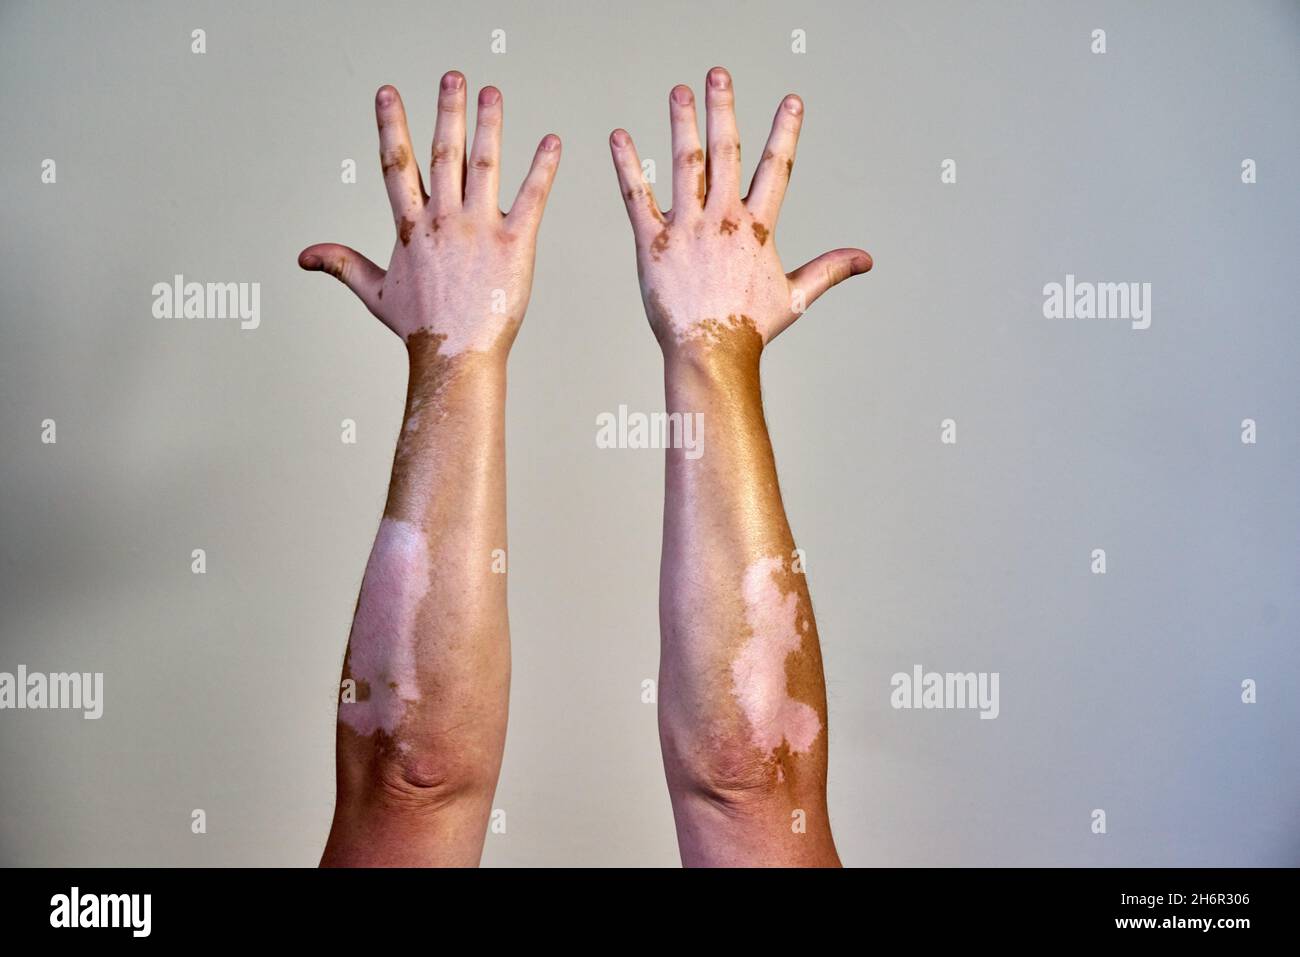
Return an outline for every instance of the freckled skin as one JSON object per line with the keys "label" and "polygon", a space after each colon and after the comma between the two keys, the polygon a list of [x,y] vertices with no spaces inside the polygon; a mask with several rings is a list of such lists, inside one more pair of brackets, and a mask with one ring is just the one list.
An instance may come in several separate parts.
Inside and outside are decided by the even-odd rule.
{"label": "freckled skin", "polygon": [[364,575],[344,666],[344,677],[357,681],[357,702],[340,702],[337,729],[337,795],[334,820],[322,859],[324,865],[475,865],[480,856],[504,744],[510,667],[505,575],[493,573],[494,549],[506,549],[504,443],[506,359],[530,296],[537,230],[559,159],[559,139],[546,137],[507,217],[497,207],[501,97],[491,86],[481,91],[474,141],[465,170],[465,83],[459,72],[443,76],[427,194],[412,155],[402,101],[390,86],[376,96],[382,168],[398,232],[386,270],[346,246],[320,243],[300,253],[300,266],[336,275],[405,344],[408,366],[406,402],[383,519]]}
{"label": "freckled skin", "polygon": [[[785,515],[762,405],[759,362],[765,346],[797,318],[797,303],[809,304],[837,282],[870,268],[870,257],[860,249],[835,249],[786,274],[773,238],[804,112],[797,96],[782,101],[747,197],[740,197],[740,160],[730,76],[716,67],[706,80],[707,192],[696,185],[697,170],[684,160],[700,149],[693,93],[680,85],[669,94],[674,163],[673,204],[661,228],[639,203],[626,204],[636,243],[638,272],[646,313],[664,356],[667,411],[704,414],[710,441],[694,461],[681,448],[667,450],[660,590],[661,655],[659,694],[660,737],[682,858],[686,865],[838,865],[826,804],[827,716],[820,646],[805,575],[796,567],[795,544]],[[628,135],[619,129],[611,136],[611,151],[622,188],[641,185],[639,159]],[[807,833],[792,833],[791,813],[805,812]],[[672,240],[662,245],[655,239],[665,228]]]}

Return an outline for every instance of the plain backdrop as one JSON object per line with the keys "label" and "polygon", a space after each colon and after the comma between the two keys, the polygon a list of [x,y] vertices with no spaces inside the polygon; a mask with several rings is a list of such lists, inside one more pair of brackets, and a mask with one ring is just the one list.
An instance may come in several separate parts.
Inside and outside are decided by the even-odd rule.
{"label": "plain backdrop", "polygon": [[[507,829],[486,839],[488,865],[673,865],[678,861],[646,679],[656,676],[662,452],[596,448],[598,413],[662,408],[661,361],[639,303],[632,244],[605,140],[624,125],[671,196],[667,92],[719,63],[733,71],[748,178],[782,94],[803,95],[807,120],[777,239],[788,269],[835,245],[867,247],[877,267],[822,299],[764,358],[764,395],[790,521],[804,551],[824,646],[830,713],[832,822],[844,862],[861,865],[1279,865],[1300,861],[1300,722],[1297,302],[1300,10],[1295,3],[1155,3],[43,3],[0,5],[0,310],[0,670],[104,672],[103,719],[67,712],[0,711],[0,864],[315,865],[332,814],[334,699],[351,612],[383,501],[406,381],[402,345],[331,278],[297,270],[296,253],[312,241],[345,241],[385,264],[394,239],[377,158],[372,96],[386,82],[403,92],[418,154],[429,149],[439,74],[452,67],[505,93],[503,192],[508,203],[544,133],[563,137],[564,157],[543,226],[531,307],[511,358],[508,430],[513,713],[496,805]],[[188,280],[261,283],[261,325],[154,318],[152,286],[180,273]],[[924,669],[1000,674],[1000,716],[891,708],[891,675]],[[1152,326],[1043,317],[1044,283],[1080,280],[1152,283]],[[1242,419],[1257,420],[1258,444],[1241,443]],[[1107,574],[1090,572],[1092,549],[1106,549]],[[194,548],[207,550],[207,574],[191,574]],[[357,422],[357,444],[340,441],[342,419]],[[939,442],[945,418],[957,422],[957,444]],[[57,421],[57,444],[41,444],[44,419]],[[207,834],[190,833],[193,810],[206,811]],[[191,53],[192,30],[206,30],[207,53]],[[1243,160],[1257,162],[1258,183],[1241,182]],[[1106,30],[1107,53],[1091,53],[1093,30]],[[41,183],[43,160],[56,160],[57,183]],[[1242,703],[1243,680],[1257,682],[1258,703]],[[1107,834],[1092,833],[1093,809],[1106,811]]]}

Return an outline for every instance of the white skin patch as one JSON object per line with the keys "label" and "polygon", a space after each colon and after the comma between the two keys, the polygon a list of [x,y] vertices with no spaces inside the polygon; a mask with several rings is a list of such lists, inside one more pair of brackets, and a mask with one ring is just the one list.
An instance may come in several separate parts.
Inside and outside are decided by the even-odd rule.
{"label": "white skin patch", "polygon": [[439,218],[440,228],[434,231],[427,210],[414,225],[408,244],[397,242],[384,283],[383,309],[393,328],[406,340],[419,331],[444,337],[438,347],[438,354],[449,359],[468,352],[488,352],[506,330],[517,325],[527,303],[531,283],[533,247],[530,242],[505,242],[497,232],[476,227],[474,214],[445,215]]}
{"label": "white skin patch", "polygon": [[774,752],[786,741],[791,753],[808,752],[822,730],[820,717],[812,707],[788,696],[785,658],[800,647],[801,639],[797,624],[798,597],[796,593],[783,594],[773,576],[784,567],[780,556],[756,560],[746,570],[743,583],[746,618],[751,634],[732,663],[732,691],[747,719],[754,745],[764,752]]}
{"label": "white skin patch", "polygon": [[419,528],[405,521],[383,518],[366,569],[349,644],[348,667],[352,679],[369,684],[369,699],[339,705],[339,720],[363,737],[380,730],[392,735],[400,724],[407,704],[418,699],[415,628],[417,608],[431,585],[427,538]]}

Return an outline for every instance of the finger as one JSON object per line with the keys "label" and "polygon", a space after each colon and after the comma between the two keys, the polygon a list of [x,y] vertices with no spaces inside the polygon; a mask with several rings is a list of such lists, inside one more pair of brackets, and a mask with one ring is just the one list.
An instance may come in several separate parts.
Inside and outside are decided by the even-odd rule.
{"label": "finger", "polygon": [[507,217],[507,229],[512,230],[525,230],[532,234],[538,229],[558,166],[561,152],[561,143],[559,138],[552,133],[543,138],[536,151],[529,171],[522,183]]}
{"label": "finger", "polygon": [[664,219],[649,184],[645,181],[637,151],[629,135],[625,130],[617,129],[611,135],[610,142],[612,155],[629,217],[638,240],[646,237],[662,228]]}
{"label": "finger", "polygon": [[820,255],[787,275],[791,289],[791,312],[788,320],[778,329],[778,333],[790,324],[813,302],[828,290],[848,278],[869,271],[873,265],[872,257],[864,250],[853,248],[841,248]]}
{"label": "finger", "polygon": [[739,197],[740,146],[734,111],[734,95],[730,73],[721,67],[715,67],[708,73],[706,96],[706,117],[708,152],[708,201],[712,202],[716,196],[719,203],[731,203]]}
{"label": "finger", "polygon": [[464,76],[457,71],[450,71],[441,78],[438,100],[438,109],[432,149],[430,172],[430,192],[435,211],[440,212],[458,209],[463,202],[466,128],[466,101]]}
{"label": "finger", "polygon": [[702,208],[706,194],[706,181],[703,152],[700,145],[693,92],[686,86],[678,85],[670,93],[670,114],[672,133],[673,167],[672,208],[675,216]]}
{"label": "finger", "polygon": [[405,219],[413,220],[423,207],[425,196],[419,170],[413,159],[406,117],[400,96],[394,87],[385,84],[376,94],[376,114],[380,141],[382,170],[395,222]]}
{"label": "finger", "polygon": [[327,272],[340,280],[363,302],[372,313],[378,314],[381,291],[386,273],[383,269],[358,252],[344,245],[326,243],[309,246],[300,253],[298,260],[300,267],[306,270]]}
{"label": "finger", "polygon": [[785,194],[793,164],[803,115],[803,104],[798,96],[791,94],[784,98],[777,110],[762,158],[757,166],[745,204],[756,218],[768,224],[769,230],[774,228]]}
{"label": "finger", "polygon": [[500,91],[489,85],[479,92],[475,133],[466,172],[465,206],[499,211],[499,161],[503,106]]}

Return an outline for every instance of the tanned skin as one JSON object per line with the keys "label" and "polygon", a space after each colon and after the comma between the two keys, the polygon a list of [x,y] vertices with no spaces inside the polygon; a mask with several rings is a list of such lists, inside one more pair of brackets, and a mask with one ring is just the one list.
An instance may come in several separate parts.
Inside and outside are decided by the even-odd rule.
{"label": "tanned skin", "polygon": [[681,447],[668,449],[660,589],[661,657],[659,695],[660,739],[684,865],[839,865],[826,805],[826,700],[818,636],[806,582],[783,507],[760,394],[760,358],[766,346],[829,287],[871,268],[872,259],[860,248],[835,249],[786,274],[775,248],[777,219],[791,171],[803,115],[803,102],[793,94],[782,100],[746,198],[739,194],[741,164],[731,76],[717,67],[706,77],[707,151],[700,146],[693,92],[679,85],[670,94],[673,160],[672,210],[661,213],[627,132],[615,129],[609,142],[636,242],[638,272],[646,314],[663,352],[667,412],[704,413],[704,453],[693,461]]}
{"label": "tanned skin", "polygon": [[474,866],[479,862],[501,761],[506,728],[510,664],[505,577],[501,563],[506,547],[504,420],[507,357],[530,297],[537,232],[560,157],[560,139],[546,135],[508,215],[499,209],[498,184],[503,98],[493,86],[480,91],[473,145],[466,157],[466,81],[454,70],[441,79],[427,194],[410,138],[402,101],[393,86],[382,87],[375,96],[382,166],[397,236],[386,271],[346,245],[314,244],[299,254],[299,265],[335,275],[404,343],[410,361],[406,406],[383,520],[368,562],[349,641],[337,728],[337,800],[322,865]]}

